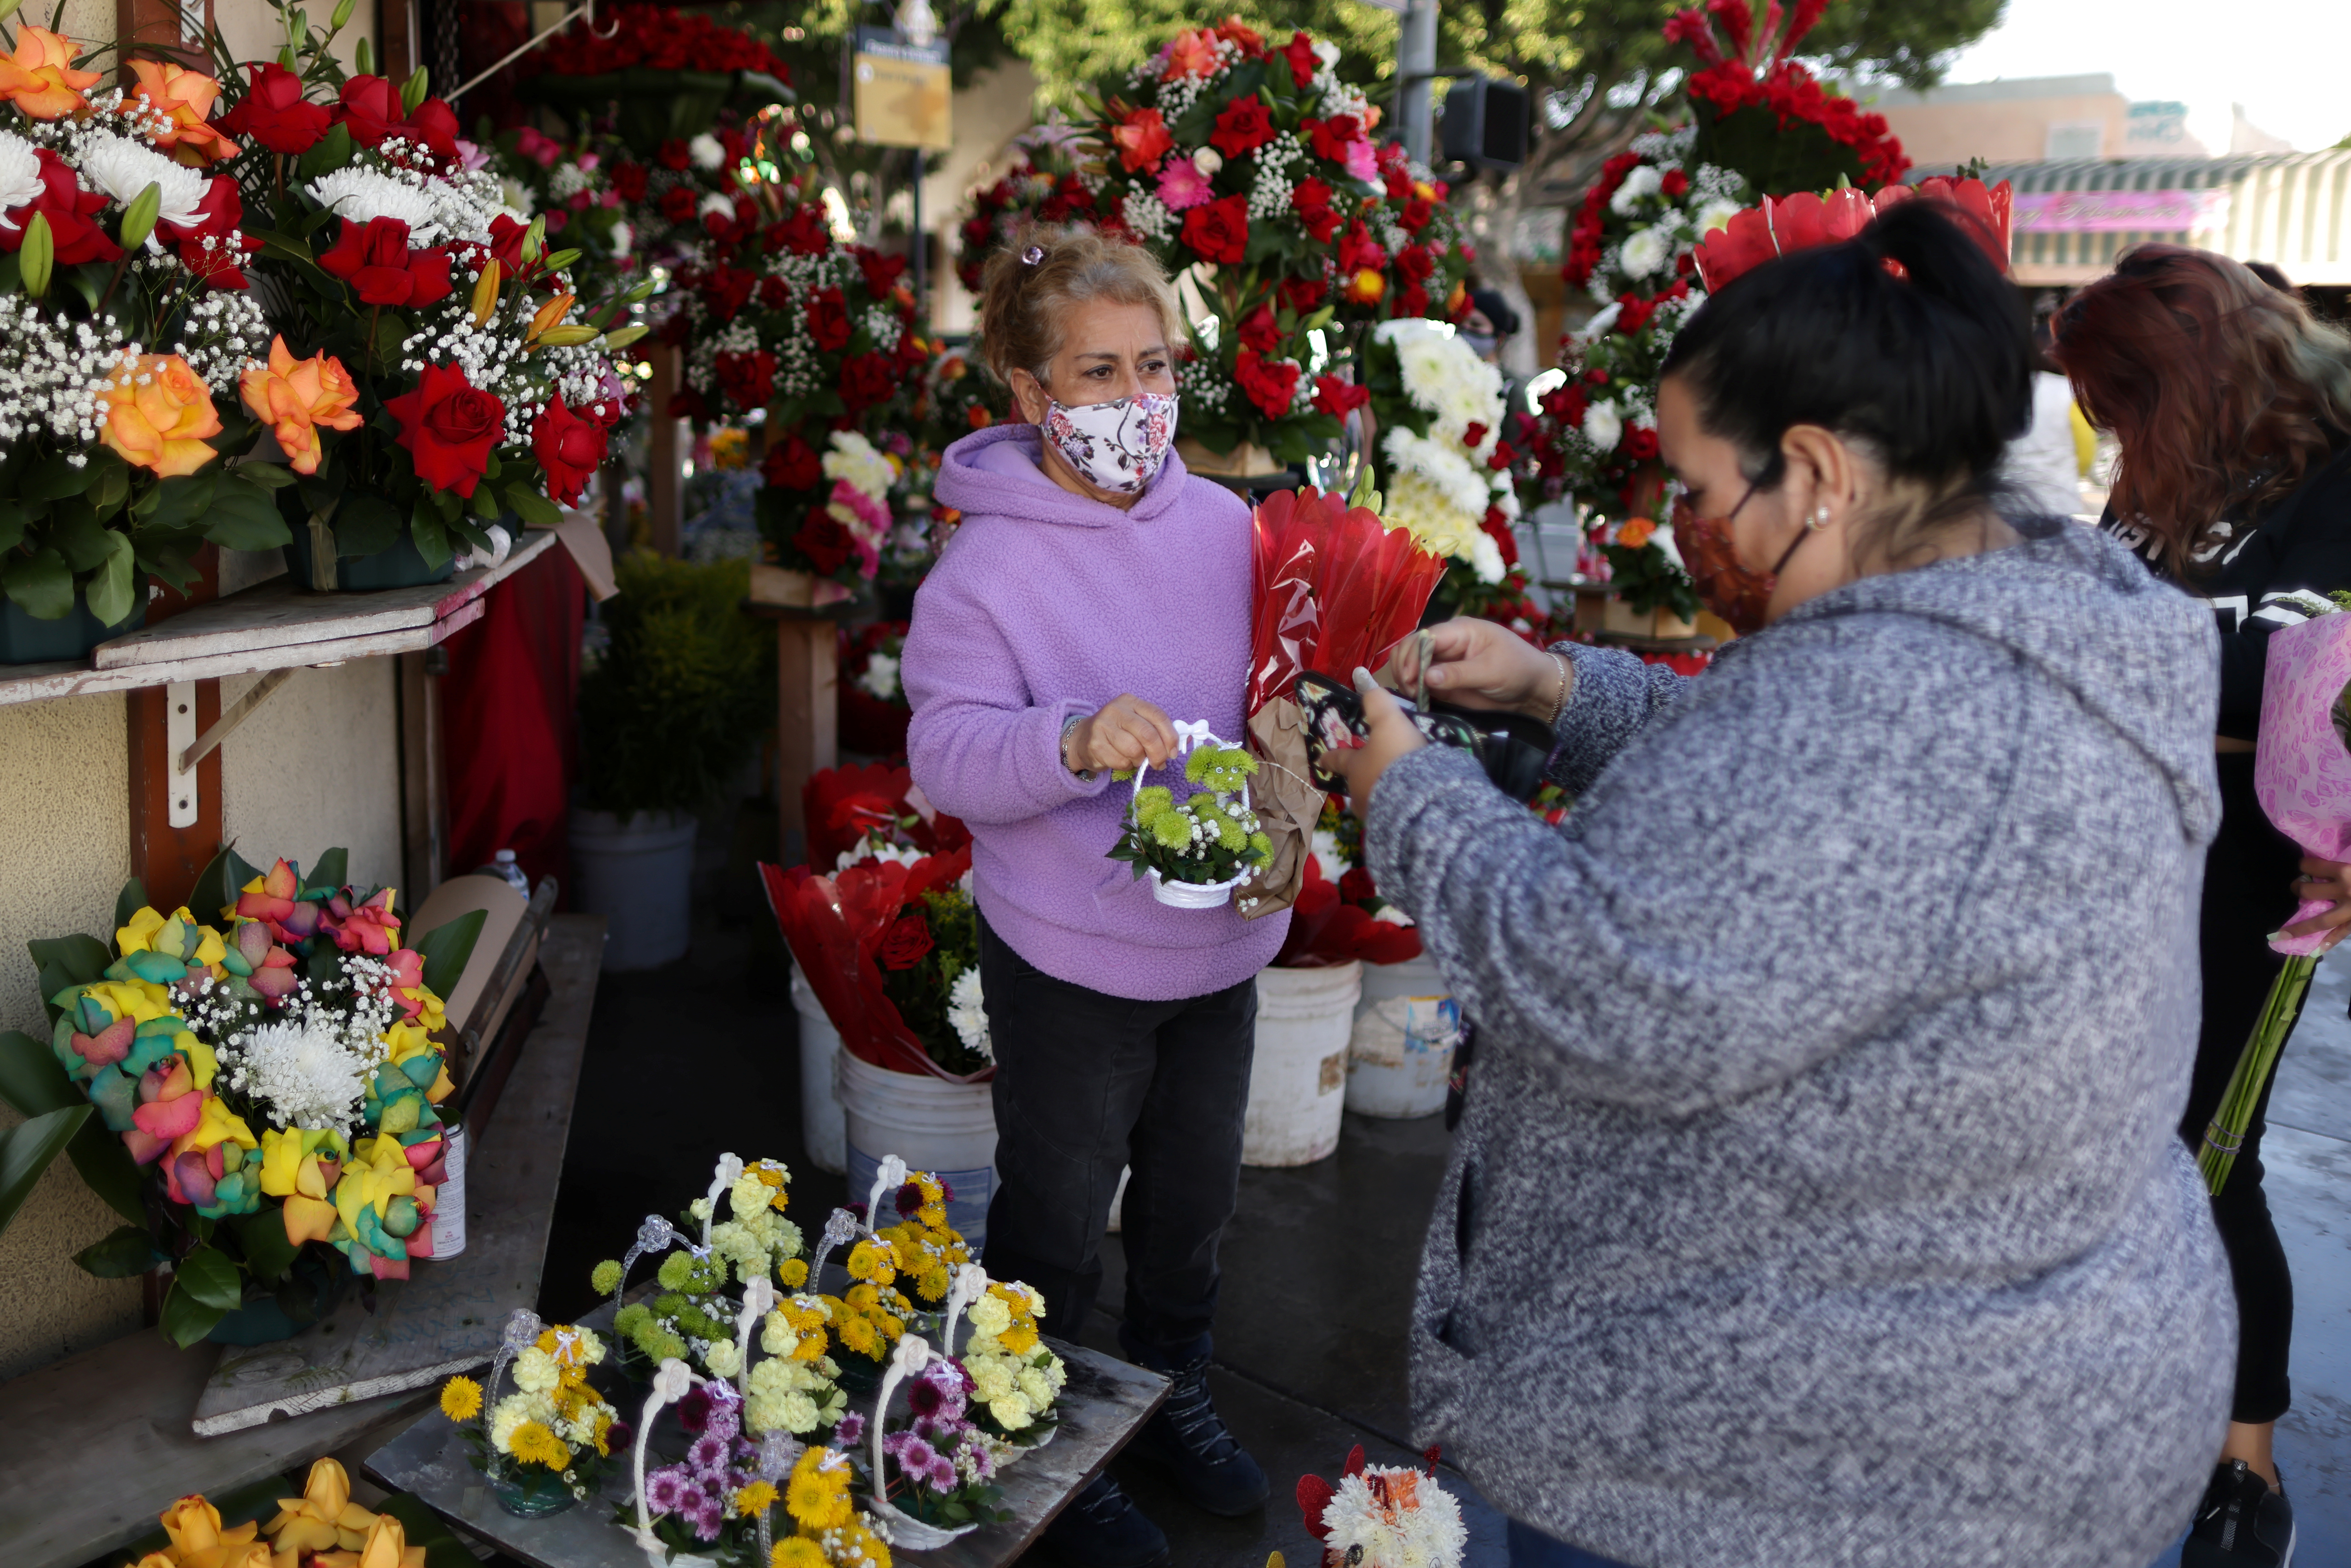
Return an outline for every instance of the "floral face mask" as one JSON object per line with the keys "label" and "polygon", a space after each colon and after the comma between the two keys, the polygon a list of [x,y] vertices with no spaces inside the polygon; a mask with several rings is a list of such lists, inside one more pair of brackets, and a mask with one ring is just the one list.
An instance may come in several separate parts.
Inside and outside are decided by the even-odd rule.
{"label": "floral face mask", "polygon": [[1697,517],[1686,500],[1677,505],[1674,536],[1696,591],[1706,607],[1743,636],[1761,629],[1767,622],[1768,605],[1780,573],[1813,529],[1802,528],[1770,571],[1755,572],[1739,560],[1729,526],[1757,490],[1751,482],[1740,502],[1720,518]]}
{"label": "floral face mask", "polygon": [[1140,494],[1163,466],[1172,444],[1177,420],[1177,394],[1140,393],[1122,399],[1072,407],[1049,399],[1042,433],[1078,474],[1102,490],[1123,494]]}

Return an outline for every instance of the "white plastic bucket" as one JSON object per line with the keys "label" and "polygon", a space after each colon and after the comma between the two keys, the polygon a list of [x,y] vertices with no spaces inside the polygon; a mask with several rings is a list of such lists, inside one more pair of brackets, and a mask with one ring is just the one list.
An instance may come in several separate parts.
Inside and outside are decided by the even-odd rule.
{"label": "white plastic bucket", "polygon": [[[837,1052],[838,1092],[844,1113],[848,1190],[858,1199],[870,1190],[882,1158],[895,1153],[910,1169],[934,1172],[953,1190],[947,1216],[977,1257],[985,1241],[987,1210],[997,1183],[993,1162],[997,1137],[989,1084],[956,1084],[926,1074],[905,1073],[877,1068],[844,1050]],[[897,1222],[893,1214],[880,1217],[884,1227]]]}
{"label": "white plastic bucket", "polygon": [[820,1168],[838,1175],[845,1170],[846,1147],[843,1109],[837,1091],[835,1058],[841,1053],[840,1035],[795,963],[791,969],[790,994],[799,1022],[799,1076],[803,1143],[810,1160]]}
{"label": "white plastic bucket", "polygon": [[1365,966],[1349,1049],[1344,1098],[1346,1110],[1375,1117],[1408,1120],[1442,1111],[1459,1030],[1459,1009],[1432,960],[1425,955],[1399,964]]}
{"label": "white plastic bucket", "polygon": [[1242,1164],[1259,1166],[1290,1166],[1313,1163],[1336,1151],[1344,1103],[1345,1070],[1353,1010],[1362,988],[1362,964],[1351,961],[1343,966],[1314,968],[1269,968],[1259,973],[1254,1060],[1245,1116]]}
{"label": "white plastic bucket", "polygon": [[575,874],[577,906],[585,913],[605,915],[608,925],[602,967],[612,972],[659,967],[685,955],[691,936],[690,895],[696,821],[685,813],[637,813],[624,821],[612,814],[580,809],[569,814],[569,844]]}

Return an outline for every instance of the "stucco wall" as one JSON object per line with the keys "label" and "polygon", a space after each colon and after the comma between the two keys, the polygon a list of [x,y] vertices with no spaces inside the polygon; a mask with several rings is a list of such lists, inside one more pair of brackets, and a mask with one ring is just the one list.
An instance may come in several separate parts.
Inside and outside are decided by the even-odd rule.
{"label": "stucco wall", "polygon": [[[357,660],[332,669],[300,669],[231,736],[223,747],[223,838],[257,865],[282,855],[308,867],[327,848],[347,848],[353,884],[397,883],[401,878],[401,809],[395,665],[390,658]],[[221,702],[225,710],[258,676],[224,679]],[[396,906],[402,914],[415,902],[403,892]]]}
{"label": "stucco wall", "polygon": [[[46,1040],[47,1030],[26,942],[39,936],[107,931],[119,889],[130,875],[127,745],[123,697],[105,695],[0,707],[0,1027],[22,1030]],[[136,1281],[93,1280],[70,1262],[72,1253],[107,1235],[120,1221],[86,1188],[68,1160],[57,1160],[0,1240],[0,1380],[139,1327],[141,1290]],[[0,1106],[0,1125],[15,1125],[20,1118]]]}

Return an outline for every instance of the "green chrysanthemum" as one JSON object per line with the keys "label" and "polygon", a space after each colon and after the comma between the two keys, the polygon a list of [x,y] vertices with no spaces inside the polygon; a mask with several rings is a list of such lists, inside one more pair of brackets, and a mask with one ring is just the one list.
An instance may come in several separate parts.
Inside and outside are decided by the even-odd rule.
{"label": "green chrysanthemum", "polygon": [[1159,845],[1172,850],[1184,848],[1189,844],[1191,838],[1191,819],[1184,810],[1170,809],[1160,813],[1144,825]]}
{"label": "green chrysanthemum", "polygon": [[1225,849],[1237,852],[1244,849],[1248,841],[1246,834],[1239,824],[1228,814],[1219,811],[1212,821],[1220,845]]}
{"label": "green chrysanthemum", "polygon": [[1148,786],[1137,792],[1133,808],[1133,815],[1137,822],[1147,825],[1173,807],[1172,789],[1164,786]]}
{"label": "green chrysanthemum", "polygon": [[1188,782],[1199,784],[1212,763],[1215,754],[1215,748],[1203,747],[1196,749],[1188,754],[1186,765],[1186,777]]}
{"label": "green chrysanthemum", "polygon": [[1269,862],[1272,853],[1270,837],[1261,831],[1249,835],[1248,843],[1252,863],[1262,864]]}
{"label": "green chrysanthemum", "polygon": [[600,1295],[610,1295],[619,1287],[622,1277],[622,1264],[616,1260],[607,1260],[597,1263],[591,1273],[591,1286]]}

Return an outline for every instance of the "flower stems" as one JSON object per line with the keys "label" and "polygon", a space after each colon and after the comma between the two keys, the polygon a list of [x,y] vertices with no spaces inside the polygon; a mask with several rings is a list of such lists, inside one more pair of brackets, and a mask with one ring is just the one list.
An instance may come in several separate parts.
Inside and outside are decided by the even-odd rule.
{"label": "flower stems", "polygon": [[2274,980],[2254,1028],[2240,1057],[2198,1153],[2199,1168],[2211,1195],[2218,1196],[2227,1183],[2255,1107],[2265,1089],[2283,1047],[2296,1021],[2319,956],[2289,956]]}

